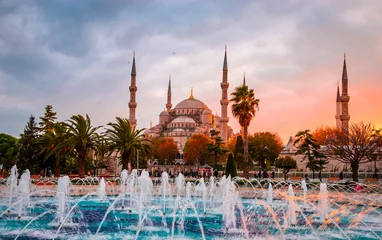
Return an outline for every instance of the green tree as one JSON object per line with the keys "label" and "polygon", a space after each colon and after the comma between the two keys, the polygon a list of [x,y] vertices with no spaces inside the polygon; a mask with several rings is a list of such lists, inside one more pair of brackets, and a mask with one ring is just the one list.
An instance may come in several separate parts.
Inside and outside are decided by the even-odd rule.
{"label": "green tree", "polygon": [[152,142],[148,139],[144,138],[143,132],[145,129],[136,130],[135,127],[132,127],[129,122],[128,119],[124,118],[116,117],[116,123],[108,123],[109,129],[106,129],[106,138],[110,144],[109,146],[111,151],[116,151],[119,153],[122,164],[124,169],[131,169],[131,163],[135,164],[137,156],[144,157],[142,158],[151,156],[153,150],[151,144]]}
{"label": "green tree", "polygon": [[[233,152],[235,164],[236,162],[239,169],[244,169],[252,166],[253,165],[249,163],[252,161],[250,161],[247,163],[244,162],[244,146],[243,139],[241,135],[238,135],[236,139],[236,142],[235,147]],[[250,166],[247,166],[248,165]]]}
{"label": "green tree", "polygon": [[297,166],[296,162],[293,157],[289,156],[284,156],[286,157],[280,157],[276,159],[275,164],[276,167],[281,169],[283,170],[284,178],[285,182],[287,179],[287,175],[291,169],[295,169]]}
{"label": "green tree", "polygon": [[281,139],[279,135],[274,133],[266,132],[258,132],[249,137],[248,142],[249,153],[252,158],[253,159],[258,162],[262,169],[266,169],[270,166],[274,164],[275,159],[279,156],[280,153],[283,148],[283,144]]}
{"label": "green tree", "polygon": [[244,130],[244,162],[248,163],[248,127],[251,121],[254,117],[256,113],[256,109],[258,108],[259,100],[255,98],[254,90],[252,89],[248,90],[248,86],[242,85],[243,86],[236,87],[234,92],[230,95],[234,96],[229,101],[233,102],[232,107],[232,112],[234,117],[238,119],[240,124]]}
{"label": "green tree", "polygon": [[328,155],[341,162],[350,165],[352,170],[352,175],[353,181],[358,182],[359,178],[358,172],[360,164],[374,161],[375,163],[382,160],[381,152],[382,140],[382,136],[380,130],[376,130],[375,126],[372,124],[366,124],[362,122],[360,123],[354,123],[350,125],[348,132],[344,131],[339,131],[335,136],[331,138],[327,151]]}
{"label": "green tree", "polygon": [[68,153],[68,148],[63,147],[59,148],[59,144],[63,141],[67,133],[67,128],[64,122],[57,122],[52,125],[45,133],[45,134],[41,136],[39,142],[42,146],[41,154],[44,154],[44,159],[45,161],[53,159],[53,165],[55,176],[58,177],[60,176],[60,167],[64,161],[65,157]]}
{"label": "green tree", "polygon": [[18,139],[10,135],[4,133],[0,133],[0,163],[4,165],[3,166],[4,168],[9,169],[15,164],[15,161],[17,153],[17,147]]}
{"label": "green tree", "polygon": [[21,135],[20,140],[18,146],[18,153],[16,157],[16,161],[19,169],[22,171],[28,168],[32,172],[38,172],[41,166],[41,162],[39,160],[41,156],[40,153],[41,150],[38,141],[39,133],[38,135],[39,130],[35,121],[35,116],[31,115],[27,124],[24,129],[24,133]]}
{"label": "green tree", "polygon": [[53,128],[54,126],[54,124],[57,118],[56,116],[56,112],[52,111],[53,107],[52,105],[47,105],[45,108],[45,113],[43,117],[40,117],[39,127],[40,131],[44,133]]}
{"label": "green tree", "polygon": [[74,115],[68,120],[64,124],[68,130],[64,137],[63,141],[57,146],[60,149],[67,149],[68,152],[74,154],[78,161],[78,167],[79,175],[81,178],[85,177],[85,166],[88,154],[90,149],[95,150],[98,137],[98,134],[95,132],[102,126],[94,127],[91,125],[91,121],[88,115],[86,115],[86,119],[81,115]]}
{"label": "green tree", "polygon": [[214,157],[214,168],[217,167],[218,161],[218,156],[220,156],[228,152],[228,150],[223,147],[223,140],[220,136],[220,132],[216,130],[211,130],[210,133],[211,137],[211,141],[207,146],[208,151],[213,153]]}
{"label": "green tree", "polygon": [[231,177],[232,178],[237,176],[237,171],[233,155],[231,152],[228,157],[227,163],[226,166],[226,170],[225,174],[228,178],[229,174]]}
{"label": "green tree", "polygon": [[314,173],[315,171],[319,171],[321,177],[321,171],[326,167],[324,166],[328,163],[327,159],[326,161],[327,157],[320,149],[320,146],[317,141],[317,140],[313,138],[312,134],[310,134],[309,130],[304,130],[306,131],[300,131],[296,134],[294,144],[294,145],[299,148],[295,155],[302,154],[304,155],[304,160],[308,160],[306,167],[310,169],[313,173],[313,179],[314,177]]}

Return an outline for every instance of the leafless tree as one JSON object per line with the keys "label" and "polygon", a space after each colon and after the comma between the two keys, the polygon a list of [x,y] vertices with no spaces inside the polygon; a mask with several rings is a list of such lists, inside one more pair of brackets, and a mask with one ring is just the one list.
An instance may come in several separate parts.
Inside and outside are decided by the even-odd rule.
{"label": "leafless tree", "polygon": [[374,125],[369,123],[367,124],[362,122],[356,123],[350,125],[349,131],[343,130],[336,133],[332,136],[329,142],[327,149],[326,154],[339,161],[350,165],[352,170],[352,175],[353,181],[359,182],[358,175],[359,165],[365,163],[373,161],[378,161],[382,160],[381,153],[381,144],[382,140],[381,131],[376,129]]}

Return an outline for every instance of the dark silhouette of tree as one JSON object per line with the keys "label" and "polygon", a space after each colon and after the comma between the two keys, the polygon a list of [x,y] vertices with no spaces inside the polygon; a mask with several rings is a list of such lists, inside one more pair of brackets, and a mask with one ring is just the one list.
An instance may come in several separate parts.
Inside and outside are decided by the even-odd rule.
{"label": "dark silhouette of tree", "polygon": [[38,172],[41,166],[40,156],[41,157],[40,150],[41,152],[40,146],[38,141],[39,133],[39,129],[35,120],[35,116],[31,115],[27,124],[24,129],[24,133],[21,134],[18,148],[18,153],[16,159],[17,159],[16,163],[21,171],[28,169],[33,173]]}
{"label": "dark silhouette of tree", "polygon": [[338,132],[332,137],[330,142],[328,145],[327,154],[332,157],[339,161],[350,165],[352,170],[352,175],[353,181],[358,182],[359,178],[358,172],[360,164],[365,163],[372,161],[376,162],[382,160],[381,151],[381,144],[382,138],[380,130],[377,130],[374,125],[361,122],[351,124],[348,132],[343,130]]}
{"label": "dark silhouette of tree", "polygon": [[309,130],[304,130],[306,131],[301,131],[296,134],[294,144],[298,149],[298,150],[295,155],[302,154],[304,155],[304,160],[307,160],[307,164],[306,167],[310,169],[313,173],[313,179],[314,177],[314,172],[319,170],[320,174],[320,181],[321,179],[321,173],[322,169],[324,169],[326,164],[328,163],[327,158],[327,156],[320,150],[320,146],[317,141],[310,133]]}
{"label": "dark silhouette of tree", "polygon": [[[280,153],[283,148],[283,144],[281,139],[279,135],[274,133],[266,132],[258,132],[250,136],[248,140],[249,148],[249,153],[252,159],[258,162],[262,169],[267,169],[267,165],[274,165],[274,160],[278,157]],[[267,160],[267,164],[266,163]]]}
{"label": "dark silhouette of tree", "polygon": [[210,133],[211,137],[211,141],[207,146],[208,151],[213,153],[214,157],[214,161],[215,165],[214,164],[214,169],[216,169],[218,162],[218,157],[219,157],[228,152],[228,150],[223,147],[223,141],[221,137],[220,136],[220,132],[216,130],[211,130]]}
{"label": "dark silhouette of tree", "polygon": [[286,157],[280,157],[276,159],[275,164],[276,167],[281,169],[283,170],[284,178],[285,182],[287,179],[287,175],[291,169],[295,169],[297,166],[296,162],[293,157],[289,156],[284,156]]}
{"label": "dark silhouette of tree", "polygon": [[228,178],[229,174],[231,177],[232,178],[237,176],[237,171],[236,166],[234,160],[233,154],[231,152],[228,157],[227,163],[226,166],[226,170],[225,174]]}
{"label": "dark silhouette of tree", "polygon": [[10,169],[15,163],[16,158],[18,149],[17,150],[18,144],[18,139],[10,135],[4,133],[0,133],[0,163],[3,164],[3,168]]}
{"label": "dark silhouette of tree", "polygon": [[238,119],[240,124],[244,130],[244,162],[248,163],[248,127],[251,121],[255,116],[258,105],[260,100],[255,98],[255,94],[253,89],[248,90],[248,86],[244,85],[235,88],[235,91],[230,95],[234,96],[229,100],[232,102],[232,112],[234,117]]}

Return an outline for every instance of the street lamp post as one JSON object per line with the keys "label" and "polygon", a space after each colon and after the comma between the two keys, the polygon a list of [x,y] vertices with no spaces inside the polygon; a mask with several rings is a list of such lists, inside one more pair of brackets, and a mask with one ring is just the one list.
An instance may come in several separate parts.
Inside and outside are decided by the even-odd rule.
{"label": "street lamp post", "polygon": [[268,152],[268,148],[265,144],[265,147],[263,149],[264,156],[264,160],[265,168],[267,168],[266,162],[267,158],[266,160]]}

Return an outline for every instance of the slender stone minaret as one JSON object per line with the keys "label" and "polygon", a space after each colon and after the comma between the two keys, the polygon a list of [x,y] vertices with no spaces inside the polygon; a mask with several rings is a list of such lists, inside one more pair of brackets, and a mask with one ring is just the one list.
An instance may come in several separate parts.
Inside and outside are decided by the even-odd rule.
{"label": "slender stone minaret", "polygon": [[222,93],[222,99],[220,100],[221,108],[221,116],[220,120],[221,124],[221,136],[224,143],[227,143],[227,126],[229,119],[227,114],[227,110],[229,102],[228,97],[228,90],[229,86],[228,79],[228,75],[227,54],[227,46],[225,46],[225,51],[223,67],[223,72],[221,85]]}
{"label": "slender stone minaret", "polygon": [[135,127],[137,122],[135,112],[136,114],[136,109],[137,105],[136,100],[136,94],[138,87],[137,89],[136,82],[136,73],[135,56],[135,52],[134,50],[132,67],[131,76],[131,84],[129,88],[130,92],[130,101],[128,105],[129,107],[129,121],[133,128],[134,127]]}
{"label": "slender stone minaret", "polygon": [[336,113],[335,117],[336,121],[336,127],[338,128],[342,128],[342,123],[340,118],[341,114],[341,104],[340,95],[339,84],[337,81],[337,89],[336,106]]}
{"label": "slender stone minaret", "polygon": [[346,63],[346,54],[344,54],[344,60],[342,78],[342,94],[340,98],[342,105],[341,104],[341,109],[342,113],[340,117],[342,124],[342,129],[346,132],[348,132],[349,128],[349,123],[350,117],[349,112],[348,105],[350,98],[350,97],[348,94],[348,81]]}
{"label": "slender stone minaret", "polygon": [[166,106],[167,112],[171,112],[170,111],[172,107],[171,100],[171,75],[169,75],[169,80],[168,89],[167,98],[167,102]]}

